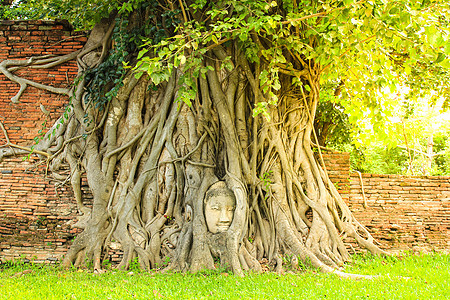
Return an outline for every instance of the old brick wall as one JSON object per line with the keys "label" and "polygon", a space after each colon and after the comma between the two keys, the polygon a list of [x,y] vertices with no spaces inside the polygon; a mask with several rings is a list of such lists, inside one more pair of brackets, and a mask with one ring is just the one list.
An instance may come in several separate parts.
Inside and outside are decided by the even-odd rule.
{"label": "old brick wall", "polygon": [[[361,174],[363,185],[358,174],[352,173],[350,180],[349,206],[356,218],[369,229],[372,234],[382,245],[384,249],[429,251],[436,250],[450,250],[450,176],[414,176]],[[364,209],[362,187],[364,191],[367,207]]]}
{"label": "old brick wall", "polygon": [[[361,174],[350,172],[349,153],[323,153],[323,158],[331,181],[338,187],[339,191],[358,221],[368,228],[371,233],[381,244],[381,248],[393,251],[399,250],[450,251],[450,176],[411,176],[391,175]],[[365,197],[366,207],[363,206]]]}
{"label": "old brick wall", "polygon": [[[22,157],[4,159],[0,164],[0,260],[22,257],[35,258],[40,261],[58,259],[64,253],[77,230],[71,229],[70,223],[76,215],[76,207],[71,189],[66,185],[55,189],[55,182],[45,178],[45,165],[35,168],[35,158],[22,162]],[[19,85],[10,81],[0,73],[0,120],[4,125],[12,143],[29,146],[33,144],[33,138],[37,137],[41,128],[45,133],[45,128],[50,126],[60,115],[68,98],[36,89],[28,86],[17,105],[9,100],[19,91]],[[73,32],[71,27],[67,22],[41,21],[0,21],[0,61],[7,59],[25,59],[31,56],[52,55],[64,55],[82,48],[86,40],[85,34]],[[57,87],[67,87],[77,73],[76,62],[70,62],[51,69],[22,69],[14,73],[37,82]],[[0,131],[0,145],[5,145],[6,141],[4,134]],[[42,104],[50,113],[48,117],[39,109]]]}
{"label": "old brick wall", "polygon": [[[72,32],[69,24],[65,22],[35,21],[0,21],[0,61],[7,59],[25,59],[32,56],[55,55],[68,54],[81,48],[86,41],[86,37]],[[59,116],[63,106],[67,101],[65,97],[56,95],[33,87],[28,87],[20,100],[21,104],[15,104],[8,100],[16,95],[19,89],[19,85],[8,80],[4,75],[0,73],[0,119],[8,130],[8,134],[12,143],[29,144],[29,140],[37,136],[45,121],[47,126]],[[44,84],[57,87],[66,87],[70,85],[72,80],[77,73],[76,63],[73,61],[51,69],[32,69],[26,68],[16,71],[16,75]],[[40,108],[41,103],[50,114],[49,118],[44,116]]]}
{"label": "old brick wall", "polygon": [[[342,197],[345,201],[349,201],[350,183],[350,158],[349,153],[331,152],[322,153],[322,157],[325,164],[326,170],[330,179],[339,191]],[[317,159],[320,159],[319,155]]]}

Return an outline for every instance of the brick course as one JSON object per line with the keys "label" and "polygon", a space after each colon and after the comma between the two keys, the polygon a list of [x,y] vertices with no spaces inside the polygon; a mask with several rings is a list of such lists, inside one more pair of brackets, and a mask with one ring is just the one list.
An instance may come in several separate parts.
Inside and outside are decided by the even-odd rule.
{"label": "brick course", "polygon": [[[437,251],[442,250],[450,250],[450,177],[444,176],[416,176],[412,177],[397,175],[362,174],[363,186],[358,175],[352,173],[350,179],[350,192],[348,204],[356,218],[367,227],[376,239],[380,242],[385,249]],[[367,207],[363,207],[362,185],[364,189]]]}
{"label": "brick course", "polygon": [[[55,182],[46,178],[44,166],[36,167],[34,157],[27,161],[22,161],[22,157],[4,159],[0,164],[0,260],[9,260],[23,256],[30,259],[34,258],[38,261],[52,261],[61,257],[67,250],[68,245],[79,230],[71,228],[71,224],[76,217],[77,211],[71,188],[67,185],[55,189]],[[19,91],[19,85],[8,80],[4,75],[0,73],[0,120],[4,125],[12,143],[22,145],[32,145],[33,139],[39,135],[39,130],[50,126],[61,114],[67,101],[67,97],[56,95],[28,86],[21,98],[19,104],[14,104],[10,100]],[[82,48],[87,38],[81,33],[74,33],[71,26],[65,21],[2,21],[0,23],[0,61],[7,59],[26,59],[32,56],[55,55],[64,55]],[[68,87],[77,73],[76,63],[72,61],[51,69],[24,69],[16,71],[15,74],[37,82],[57,87]],[[40,108],[40,104],[44,105],[45,109],[50,112],[49,116],[44,115]],[[0,145],[4,145],[7,141],[1,131],[0,136]]]}
{"label": "brick course", "polygon": [[[450,176],[413,176],[393,175],[361,174],[350,172],[349,153],[325,153],[323,156],[331,181],[340,187],[339,191],[358,221],[369,229],[371,233],[381,244],[381,248],[391,250],[450,251]],[[364,205],[363,189],[367,206],[365,209]]]}

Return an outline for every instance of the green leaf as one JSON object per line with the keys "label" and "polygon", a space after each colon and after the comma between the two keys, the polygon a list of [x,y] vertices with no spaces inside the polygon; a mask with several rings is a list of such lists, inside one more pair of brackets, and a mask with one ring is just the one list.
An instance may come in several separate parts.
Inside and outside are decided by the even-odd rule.
{"label": "green leaf", "polygon": [[137,58],[137,59],[141,59],[148,51],[149,50],[145,48],[140,51],[139,52]]}
{"label": "green leaf", "polygon": [[183,55],[182,55],[179,57],[181,65],[184,65],[186,62],[186,57]]}
{"label": "green leaf", "polygon": [[212,41],[216,44],[218,44],[218,40],[216,36],[214,34],[212,35],[211,36]]}
{"label": "green leaf", "polygon": [[434,63],[441,63],[445,58],[446,57],[445,54],[441,53],[439,53]]}
{"label": "green leaf", "polygon": [[405,74],[409,75],[410,73],[411,75],[411,67],[409,65],[405,65],[404,70]]}
{"label": "green leaf", "polygon": [[443,45],[444,40],[443,40],[441,32],[437,30],[434,26],[429,26],[425,28],[425,32],[427,37],[428,42],[434,47],[439,47]]}
{"label": "green leaf", "polygon": [[225,61],[223,62],[225,63],[223,63],[226,69],[228,69],[230,71],[234,70],[233,69],[233,65],[231,61],[229,60]]}
{"label": "green leaf", "polygon": [[139,80],[142,76],[143,74],[142,70],[141,72],[136,72],[134,76],[135,76],[135,78]]}
{"label": "green leaf", "polygon": [[447,69],[450,69],[450,59],[445,59],[439,63],[439,65]]}
{"label": "green leaf", "polygon": [[245,31],[243,34],[242,32],[239,36],[239,39],[244,42],[248,40],[248,35]]}
{"label": "green leaf", "polygon": [[450,41],[449,41],[445,44],[444,49],[445,54],[450,55]]}

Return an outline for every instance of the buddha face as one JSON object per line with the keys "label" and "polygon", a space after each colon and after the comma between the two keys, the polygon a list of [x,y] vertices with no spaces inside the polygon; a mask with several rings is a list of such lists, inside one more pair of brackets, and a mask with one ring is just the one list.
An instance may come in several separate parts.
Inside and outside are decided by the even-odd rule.
{"label": "buddha face", "polygon": [[206,197],[204,211],[205,217],[208,229],[211,233],[218,233],[227,231],[230,226],[233,219],[234,212],[235,206],[235,200],[234,196],[230,190],[224,190],[227,192],[215,191]]}

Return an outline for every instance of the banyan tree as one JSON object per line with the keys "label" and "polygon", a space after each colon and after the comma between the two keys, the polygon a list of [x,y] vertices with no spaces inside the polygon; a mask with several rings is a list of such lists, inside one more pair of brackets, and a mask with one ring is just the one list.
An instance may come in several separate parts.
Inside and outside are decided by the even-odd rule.
{"label": "banyan tree", "polygon": [[[70,165],[70,174],[66,181],[71,184],[80,215],[77,227],[83,230],[74,240],[63,261],[64,265],[80,265],[92,260],[94,269],[100,269],[106,252],[113,246],[122,248],[123,254],[119,267],[126,268],[136,259],[144,269],[162,267],[170,270],[195,272],[199,270],[226,267],[239,275],[245,270],[262,271],[262,263],[277,271],[283,270],[283,260],[289,259],[294,267],[301,262],[328,272],[341,274],[340,267],[351,258],[345,241],[354,242],[374,253],[384,253],[375,244],[370,234],[355,218],[329,178],[321,155],[313,125],[324,79],[336,82],[339,89],[344,86],[334,60],[345,56],[353,44],[346,44],[354,32],[359,45],[377,38],[364,35],[362,22],[375,22],[377,6],[365,1],[228,1],[131,1],[120,4],[92,28],[85,48],[70,55],[2,61],[0,70],[12,80],[20,84],[21,90],[14,100],[20,102],[20,94],[28,85],[69,96],[70,101],[60,118],[34,148],[34,154],[48,161],[48,173],[62,179],[61,168]],[[50,68],[75,59],[80,73],[69,88],[50,87],[13,75],[17,69]],[[84,201],[80,183],[84,175],[94,199],[89,205]],[[12,155],[13,151],[2,149],[1,157]]]}

